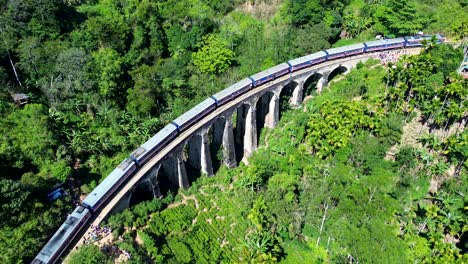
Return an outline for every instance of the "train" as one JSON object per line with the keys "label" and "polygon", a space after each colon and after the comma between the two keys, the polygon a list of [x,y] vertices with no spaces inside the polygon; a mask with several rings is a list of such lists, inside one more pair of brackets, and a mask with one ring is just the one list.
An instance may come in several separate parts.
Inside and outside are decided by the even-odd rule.
{"label": "train", "polygon": [[216,109],[228,103],[244,93],[282,77],[327,61],[331,61],[361,54],[385,51],[394,49],[419,47],[423,46],[423,41],[428,41],[435,37],[437,43],[445,43],[445,38],[439,34],[434,35],[416,36],[377,40],[324,50],[285,62],[246,78],[209,97],[171,122],[133,152],[98,185],[67,218],[57,231],[42,249],[32,262],[34,264],[47,264],[56,262],[81,230],[85,226],[93,214],[97,213],[105,202],[114,194],[116,190],[134,174],[140,167],[144,165],[157,153],[181,133],[185,131],[201,119],[205,117]]}

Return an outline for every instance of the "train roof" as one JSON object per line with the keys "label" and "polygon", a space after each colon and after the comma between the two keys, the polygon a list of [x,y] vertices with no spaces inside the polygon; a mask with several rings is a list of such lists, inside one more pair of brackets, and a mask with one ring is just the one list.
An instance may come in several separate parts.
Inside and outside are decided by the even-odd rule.
{"label": "train roof", "polygon": [[286,63],[282,63],[268,69],[255,74],[250,77],[254,79],[254,80],[258,80],[262,78],[270,75],[277,72],[285,69],[289,69],[289,65]]}
{"label": "train roof", "polygon": [[74,228],[90,211],[86,208],[81,206],[77,206],[74,210],[67,218],[66,220],[60,227],[35,258],[33,262],[39,260],[45,263],[49,263],[49,261],[52,256],[58,249],[62,245],[64,240],[68,239]]}
{"label": "train roof", "polygon": [[347,51],[361,49],[365,48],[364,44],[362,43],[357,43],[359,44],[354,44],[340,47],[328,49],[326,50],[328,53],[328,54],[332,55]]}
{"label": "train roof", "polygon": [[173,122],[180,126],[182,126],[186,123],[191,120],[195,117],[200,114],[207,108],[215,104],[215,103],[214,99],[210,98],[208,98],[203,101],[177,118],[173,121]]}
{"label": "train roof", "polygon": [[298,58],[293,59],[289,61],[290,64],[294,66],[302,63],[320,58],[322,58],[326,56],[326,54],[324,51],[321,51],[311,54]]}
{"label": "train roof", "polygon": [[434,36],[438,39],[442,39],[443,37],[439,34],[434,34],[436,35],[431,35],[415,36],[409,36],[405,37],[406,40],[411,41],[415,41],[430,40]]}
{"label": "train roof", "polygon": [[404,38],[395,38],[393,39],[387,39],[371,41],[365,42],[365,44],[369,47],[379,46],[383,45],[394,44],[398,44],[403,43],[405,42]]}
{"label": "train roof", "polygon": [[244,87],[252,84],[252,81],[248,78],[246,78],[242,80],[213,95],[213,97],[217,99],[217,100],[221,100],[229,96],[233,93],[240,89],[244,88]]}
{"label": "train roof", "polygon": [[140,157],[150,150],[152,149],[161,143],[166,138],[177,130],[175,126],[172,124],[168,124],[163,128],[159,131],[152,137],[139,147],[139,148],[132,152],[131,156],[139,161],[139,157]]}
{"label": "train roof", "polygon": [[96,188],[94,188],[92,192],[86,196],[86,197],[83,201],[83,203],[93,208],[113,187],[127,171],[131,169],[135,165],[133,161],[127,158],[121,162],[119,166],[114,169]]}

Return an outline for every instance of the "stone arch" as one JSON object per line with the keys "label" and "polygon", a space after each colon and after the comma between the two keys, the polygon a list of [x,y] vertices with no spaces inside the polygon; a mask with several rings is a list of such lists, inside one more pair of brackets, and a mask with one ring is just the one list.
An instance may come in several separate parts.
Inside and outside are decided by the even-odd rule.
{"label": "stone arch", "polygon": [[131,192],[129,199],[129,207],[131,207],[142,202],[151,200],[155,198],[153,192],[152,185],[151,187],[151,183],[148,179],[138,183],[135,187]]}
{"label": "stone arch", "polygon": [[212,123],[210,126],[203,128],[192,135],[187,144],[187,155],[185,159],[189,178],[191,182],[192,181],[196,180],[202,173],[208,176],[213,176],[213,172],[212,159],[210,151],[210,146],[213,141],[213,137],[212,132],[213,128]]}
{"label": "stone arch", "polygon": [[[159,163],[146,174],[144,178],[134,185],[134,186],[129,192],[127,200],[127,206],[125,207],[130,207],[142,202],[150,200],[157,198],[161,198],[163,195],[161,191],[160,186],[159,180],[161,177],[161,173],[162,167]],[[167,193],[168,189],[163,192]]]}
{"label": "stone arch", "polygon": [[244,139],[246,124],[245,125],[247,114],[248,112],[251,107],[248,103],[243,103],[245,104],[242,104],[238,107],[233,115],[233,117],[235,121],[234,132],[236,160],[237,164],[238,163],[242,160],[243,156],[244,148]]}
{"label": "stone arch", "polygon": [[201,176],[201,151],[202,137],[198,134],[194,134],[184,146],[184,157],[187,174],[189,182],[193,182]]}
{"label": "stone arch", "polygon": [[268,127],[267,123],[269,118],[271,118],[272,112],[270,108],[270,104],[273,99],[274,101],[275,94],[271,91],[266,91],[259,99],[256,104],[256,113],[257,141],[257,143],[260,137],[261,131],[264,127]]}
{"label": "stone arch", "polygon": [[349,69],[346,66],[340,65],[339,66],[332,70],[328,76],[327,79],[327,83],[328,83],[334,79],[336,77],[341,74],[347,73]]}
{"label": "stone arch", "polygon": [[213,172],[216,173],[219,169],[223,161],[223,136],[226,123],[226,118],[223,116],[218,116],[214,122],[208,134],[210,142],[210,154],[213,168]]}
{"label": "stone arch", "polygon": [[158,173],[158,177],[161,189],[162,192],[167,191],[174,189],[178,189],[178,185],[174,175],[176,170],[175,166],[176,166],[175,162],[173,157],[168,157],[163,160],[162,165]]}
{"label": "stone arch", "polygon": [[304,82],[303,90],[303,94],[302,96],[303,100],[308,96],[313,95],[316,93],[320,85],[321,80],[322,81],[324,74],[323,74],[319,72],[315,72],[309,76]]}
{"label": "stone arch", "polygon": [[[164,158],[161,168],[159,172],[159,178],[162,186],[167,184],[169,190],[181,188],[185,188],[189,187],[190,183],[188,179],[186,168],[186,157],[187,145],[184,141],[183,145],[179,146],[175,149],[173,149],[171,153]],[[165,177],[161,177],[162,173]]]}
{"label": "stone arch", "polygon": [[299,84],[295,81],[291,81],[282,88],[280,92],[279,99],[279,118],[281,118],[282,112],[283,112],[288,109],[292,106],[294,106],[293,98],[294,90],[299,88]]}

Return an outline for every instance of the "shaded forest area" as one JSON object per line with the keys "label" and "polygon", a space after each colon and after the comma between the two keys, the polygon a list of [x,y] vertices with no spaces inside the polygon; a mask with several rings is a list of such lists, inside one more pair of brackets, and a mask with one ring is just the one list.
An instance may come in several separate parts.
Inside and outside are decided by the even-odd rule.
{"label": "shaded forest area", "polygon": [[[424,1],[367,1],[361,0],[339,1],[310,0],[286,1],[159,0],[36,0],[7,0],[0,3],[0,132],[0,263],[28,262],[57,228],[80,197],[90,191],[129,153],[167,123],[202,99],[248,75],[287,60],[336,45],[373,38],[377,34],[400,36],[418,31],[443,32],[456,39],[467,34],[466,0]],[[58,183],[70,194],[54,202],[48,201],[45,194]],[[12,93],[24,93],[31,97],[28,104],[23,107],[14,106],[11,97]],[[396,96],[402,89],[393,91],[387,96]]]}

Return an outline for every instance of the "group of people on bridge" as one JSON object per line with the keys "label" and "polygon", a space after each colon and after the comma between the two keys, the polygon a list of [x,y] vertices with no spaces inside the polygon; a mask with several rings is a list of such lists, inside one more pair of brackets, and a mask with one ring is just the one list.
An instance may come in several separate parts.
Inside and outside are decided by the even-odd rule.
{"label": "group of people on bridge", "polygon": [[105,226],[104,227],[96,226],[91,225],[92,233],[91,231],[90,237],[85,237],[85,241],[90,238],[93,240],[91,241],[96,241],[101,238],[106,236],[112,233],[112,229]]}
{"label": "group of people on bridge", "polygon": [[106,244],[101,248],[103,252],[107,255],[117,256],[117,257],[122,254],[128,259],[131,259],[131,254],[128,252],[124,250],[119,249],[117,246],[109,244]]}
{"label": "group of people on bridge", "polygon": [[409,54],[408,50],[404,49],[401,49],[397,50],[385,51],[383,52],[378,54],[377,58],[381,60],[381,62],[383,65],[387,65],[390,63],[394,64],[402,55],[409,55]]}
{"label": "group of people on bridge", "polygon": [[[90,229],[91,231],[89,234],[84,236],[84,244],[92,243],[97,242],[99,243],[100,240],[102,240],[108,236],[112,234],[112,229],[106,226],[100,227],[102,226],[96,225],[91,225]],[[124,250],[119,249],[117,246],[113,245],[111,241],[109,241],[103,245],[99,245],[101,249],[102,251],[108,255],[118,256],[120,255],[124,255],[127,259],[131,259],[131,254],[128,252]],[[123,239],[120,235],[119,240],[123,242]]]}

